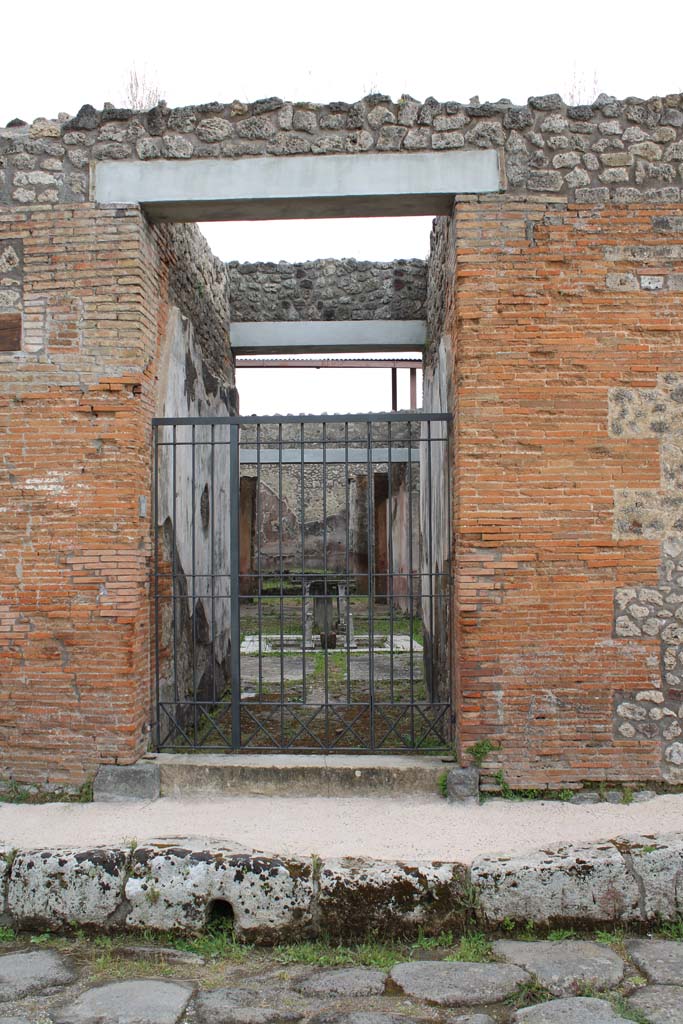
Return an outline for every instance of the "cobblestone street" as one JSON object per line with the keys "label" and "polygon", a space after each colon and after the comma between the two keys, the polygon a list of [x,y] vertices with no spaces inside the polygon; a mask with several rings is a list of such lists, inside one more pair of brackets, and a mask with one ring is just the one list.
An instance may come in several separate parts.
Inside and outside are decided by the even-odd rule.
{"label": "cobblestone street", "polygon": [[0,1024],[298,1024],[404,1024],[409,1021],[462,1024],[604,1024],[625,1019],[646,1024],[678,1024],[683,1021],[683,941],[597,933],[597,941],[568,938],[488,941],[482,934],[471,935],[454,943],[450,936],[419,940],[412,946],[367,943],[351,949],[308,944],[264,950],[235,945],[226,937],[223,951],[210,950],[211,936],[185,943],[204,952],[141,943],[134,938],[118,940],[50,937],[14,938],[0,946]]}

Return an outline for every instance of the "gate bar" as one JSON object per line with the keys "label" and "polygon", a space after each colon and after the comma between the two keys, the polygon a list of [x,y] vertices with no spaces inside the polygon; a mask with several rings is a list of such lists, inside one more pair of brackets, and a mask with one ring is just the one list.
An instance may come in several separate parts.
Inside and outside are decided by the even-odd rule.
{"label": "gate bar", "polygon": [[229,504],[230,526],[230,610],[231,632],[230,642],[231,660],[231,732],[233,749],[238,750],[241,746],[241,696],[240,673],[240,607],[239,602],[240,580],[240,479],[239,456],[239,425],[235,422],[230,422],[230,500]]}

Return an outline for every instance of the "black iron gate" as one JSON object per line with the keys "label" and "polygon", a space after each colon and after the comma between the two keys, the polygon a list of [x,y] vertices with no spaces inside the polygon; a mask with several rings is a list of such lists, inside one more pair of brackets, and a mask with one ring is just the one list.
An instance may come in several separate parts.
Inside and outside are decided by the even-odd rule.
{"label": "black iron gate", "polygon": [[375,415],[155,419],[154,424],[154,597],[157,748],[163,750],[397,751],[445,749],[451,740],[450,561],[451,522],[449,416],[413,412]]}

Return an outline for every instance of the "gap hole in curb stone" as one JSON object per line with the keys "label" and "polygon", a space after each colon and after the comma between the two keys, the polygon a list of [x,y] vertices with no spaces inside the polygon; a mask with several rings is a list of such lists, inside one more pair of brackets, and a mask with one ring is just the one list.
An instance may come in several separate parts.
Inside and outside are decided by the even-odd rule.
{"label": "gap hole in curb stone", "polygon": [[232,931],[234,927],[234,913],[232,905],[226,900],[222,899],[214,899],[209,902],[205,921],[205,927],[208,932]]}

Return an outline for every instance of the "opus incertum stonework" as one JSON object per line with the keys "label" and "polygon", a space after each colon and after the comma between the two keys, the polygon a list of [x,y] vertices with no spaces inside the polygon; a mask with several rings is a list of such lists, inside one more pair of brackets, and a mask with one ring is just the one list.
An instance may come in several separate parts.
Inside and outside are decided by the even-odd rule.
{"label": "opus incertum stonework", "polygon": [[[557,94],[531,98],[526,105],[370,96],[354,103],[231,102],[138,111],[83,106],[76,116],[13,122],[0,132],[0,728],[0,778],[41,787],[78,787],[103,764],[134,763],[153,742],[151,572],[153,548],[151,426],[154,416],[227,416],[238,409],[229,321],[426,321],[424,408],[453,413],[449,506],[444,485],[434,503],[442,561],[452,576],[453,616],[441,658],[452,659],[454,738],[462,760],[476,741],[491,741],[482,774],[518,787],[552,788],[605,783],[683,783],[683,552],[681,318],[683,290],[683,96],[620,100],[602,95],[591,105],[569,106]],[[245,162],[284,181],[307,160],[321,194],[339,196],[325,172],[351,174],[365,214],[381,199],[383,167],[393,176],[392,208],[412,212],[410,190],[401,193],[401,168],[431,181],[460,167],[470,186],[439,192],[429,258],[376,265],[324,259],[301,265],[224,265],[213,256],[195,226],[155,222],[154,201],[165,202],[163,219],[182,220],[163,191],[139,201],[101,202],[101,172],[109,183],[202,180],[202,167],[227,188]],[[241,196],[240,217],[264,196]]]}

